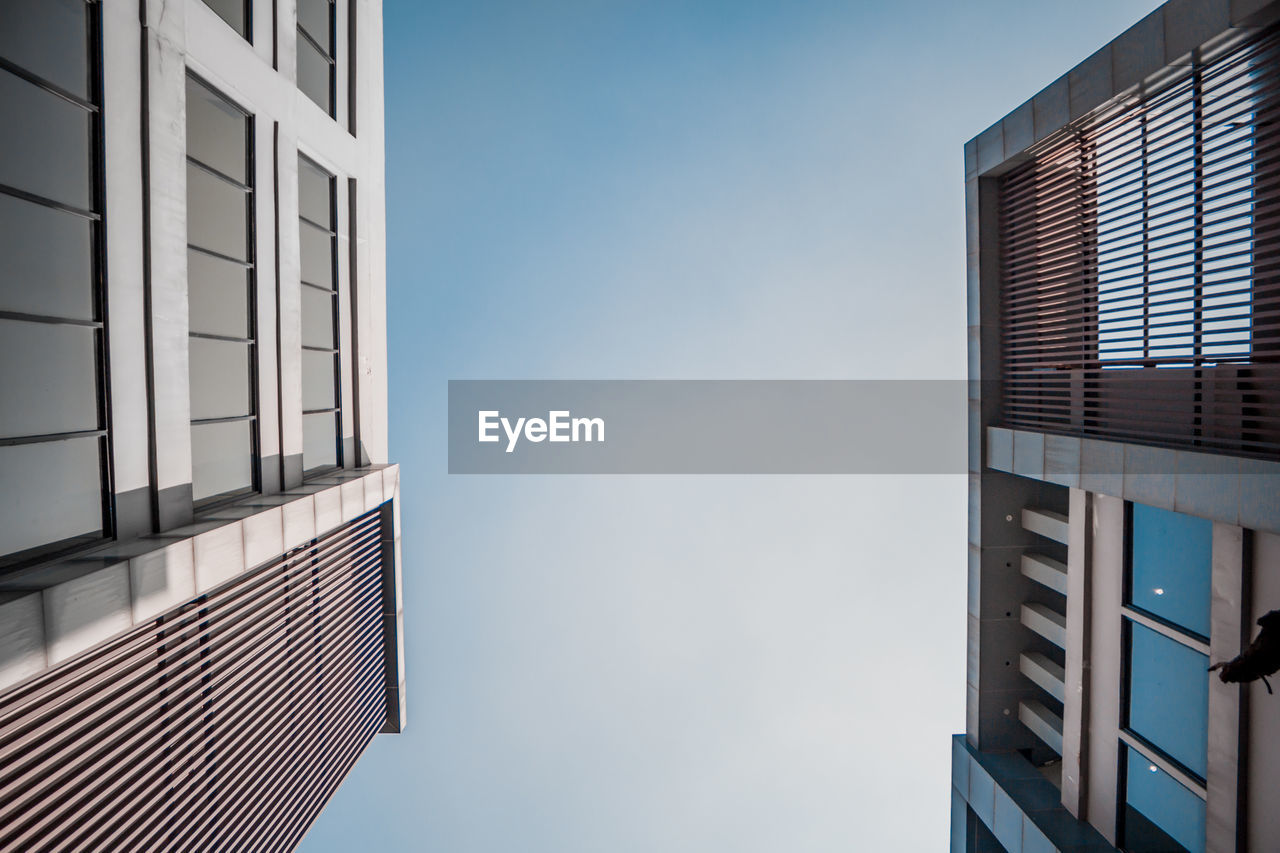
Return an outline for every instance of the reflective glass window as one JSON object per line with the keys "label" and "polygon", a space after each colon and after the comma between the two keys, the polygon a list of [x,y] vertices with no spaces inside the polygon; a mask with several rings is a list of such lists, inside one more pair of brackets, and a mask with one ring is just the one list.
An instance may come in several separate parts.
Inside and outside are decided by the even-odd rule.
{"label": "reflective glass window", "polygon": [[334,5],[331,0],[299,0],[297,7],[297,77],[299,89],[331,116],[335,110],[335,47],[333,33],[336,21]]}
{"label": "reflective glass window", "polygon": [[234,104],[193,77],[187,80],[187,133],[189,370],[192,429],[192,488],[195,501],[208,500],[254,488],[256,418],[255,373],[254,273],[251,218],[253,195],[251,165],[252,121]]}
{"label": "reflective glass window", "polygon": [[88,40],[101,6],[81,0],[6,0],[0,4],[0,107],[7,119],[0,131],[0,310],[7,316],[0,320],[0,468],[0,567],[38,561],[58,551],[96,542],[110,532],[105,462],[107,435],[101,396],[106,361],[98,253],[102,237],[101,209],[94,195],[96,153],[100,145],[93,78],[99,74],[97,48]]}
{"label": "reflective glass window", "polygon": [[0,310],[81,320],[96,320],[94,292],[91,286],[93,274],[93,222],[86,217],[5,194],[0,194]]}
{"label": "reflective glass window", "polygon": [[301,301],[302,305],[302,406],[304,414],[304,471],[313,471],[342,464],[338,446],[338,426],[341,422],[336,329],[338,306],[334,275],[337,255],[336,232],[332,229],[336,206],[334,178],[311,161],[300,155],[298,164]]}
{"label": "reflective glass window", "polygon": [[1128,728],[1203,779],[1207,771],[1208,657],[1137,622],[1129,621],[1130,639]]}
{"label": "reflective glass window", "polygon": [[0,70],[0,103],[5,105],[7,117],[22,116],[22,121],[11,120],[0,123],[0,183],[82,210],[91,209],[90,141],[91,116],[89,111],[7,71]]}
{"label": "reflective glass window", "polygon": [[211,9],[237,32],[246,39],[250,38],[248,4],[247,0],[204,0],[207,6]]}
{"label": "reflective glass window", "polygon": [[89,77],[86,3],[82,0],[5,0],[0,9],[0,56],[51,83],[83,99],[89,98]]}
{"label": "reflective glass window", "polygon": [[198,82],[188,78],[187,87],[188,156],[242,184],[247,183],[246,124],[244,113]]}
{"label": "reflective glass window", "polygon": [[332,412],[303,415],[303,438],[304,464],[307,470],[314,470],[332,467],[338,465],[336,431],[336,416]]}
{"label": "reflective glass window", "polygon": [[1131,747],[1125,746],[1125,788],[1123,848],[1130,853],[1204,853],[1206,834],[1206,804],[1198,796]]}
{"label": "reflective glass window", "polygon": [[7,555],[18,555],[53,544],[75,539],[93,541],[103,537],[103,499],[100,466],[103,440],[95,436],[63,440],[0,447],[0,474],[6,486],[0,490],[0,539]]}
{"label": "reflective glass window", "polygon": [[200,501],[226,494],[253,489],[253,455],[251,422],[247,420],[192,424],[191,432],[193,467],[193,499]]}
{"label": "reflective glass window", "polygon": [[190,331],[246,339],[252,334],[249,319],[249,273],[245,266],[190,249],[188,255],[189,303]]}
{"label": "reflective glass window", "polygon": [[1203,637],[1208,637],[1210,628],[1212,523],[1206,519],[1135,503],[1132,508],[1131,603],[1138,607]]}

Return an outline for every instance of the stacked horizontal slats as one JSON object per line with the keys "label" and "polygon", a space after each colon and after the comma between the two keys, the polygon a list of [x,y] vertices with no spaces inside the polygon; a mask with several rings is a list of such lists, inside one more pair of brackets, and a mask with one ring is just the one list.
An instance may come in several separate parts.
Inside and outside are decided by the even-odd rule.
{"label": "stacked horizontal slats", "polygon": [[1000,195],[1002,305],[1003,421],[1007,426],[1280,458],[1280,32],[1273,28],[1206,64],[1194,66],[1154,95],[1108,106],[1030,151],[1030,160],[1001,179]]}
{"label": "stacked horizontal slats", "polygon": [[0,695],[0,851],[108,850],[113,851],[292,850],[385,718],[380,514],[376,510],[270,564],[244,574],[189,603]]}

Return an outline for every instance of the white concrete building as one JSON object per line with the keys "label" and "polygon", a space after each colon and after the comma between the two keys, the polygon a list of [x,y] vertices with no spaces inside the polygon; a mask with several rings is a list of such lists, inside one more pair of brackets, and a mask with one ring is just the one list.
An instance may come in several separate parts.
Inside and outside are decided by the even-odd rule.
{"label": "white concrete building", "polygon": [[0,95],[8,120],[0,131],[0,589],[0,850],[233,848],[292,849],[375,731],[400,731],[404,718],[397,467],[388,461],[381,4],[376,0],[8,0],[0,5]]}

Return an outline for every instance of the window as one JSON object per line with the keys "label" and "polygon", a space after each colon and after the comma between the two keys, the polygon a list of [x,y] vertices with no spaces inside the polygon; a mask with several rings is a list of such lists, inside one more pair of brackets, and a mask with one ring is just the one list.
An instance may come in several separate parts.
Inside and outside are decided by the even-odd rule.
{"label": "window", "polygon": [[297,0],[297,76],[299,89],[331,116],[336,116],[336,18],[334,0]]}
{"label": "window", "polygon": [[1204,851],[1205,785],[1208,745],[1208,650],[1212,525],[1204,519],[1133,503],[1129,509],[1129,544],[1126,600],[1124,605],[1125,703],[1122,722],[1124,849],[1130,851]]}
{"label": "window", "polygon": [[253,247],[252,242],[252,122],[248,115],[196,79],[187,78],[187,144],[189,344],[193,497],[198,503],[257,489],[256,374]]}
{"label": "window", "polygon": [[306,473],[341,466],[341,408],[339,384],[337,258],[335,196],[335,178],[300,154],[298,163],[299,183],[299,225],[302,333],[303,467]]}
{"label": "window", "polygon": [[0,130],[0,254],[5,268],[0,280],[0,451],[0,566],[22,563],[98,541],[112,532],[106,399],[106,348],[101,279],[103,268],[102,204],[98,182],[101,135],[99,65],[95,46],[99,6],[79,0],[9,0],[0,34],[0,105],[9,119]]}
{"label": "window", "polygon": [[1002,424],[1009,427],[1090,435],[1125,441],[1280,458],[1280,403],[1265,394],[1280,378],[1280,266],[1273,262],[1280,247],[1280,171],[1275,167],[1280,150],[1280,28],[1273,27],[1205,64],[1187,66],[1159,90],[1109,104],[1031,148],[1029,159],[998,179],[999,255],[1002,334]]}
{"label": "window", "polygon": [[247,40],[251,40],[251,5],[250,0],[204,0],[205,4],[210,8],[232,27],[238,33]]}

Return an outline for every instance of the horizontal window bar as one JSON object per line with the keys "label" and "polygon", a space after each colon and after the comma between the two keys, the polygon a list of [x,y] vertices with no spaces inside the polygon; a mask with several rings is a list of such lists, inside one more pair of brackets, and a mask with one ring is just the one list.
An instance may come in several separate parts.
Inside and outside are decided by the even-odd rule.
{"label": "horizontal window bar", "polygon": [[81,438],[100,437],[107,435],[106,430],[98,429],[94,430],[86,430],[17,437],[0,438],[0,446],[12,446],[42,443],[50,443]]}
{"label": "horizontal window bar", "polygon": [[104,324],[100,321],[66,318],[53,316],[28,314],[21,312],[16,312],[0,310],[0,319],[21,321],[55,325],[69,325],[94,328],[102,328]]}
{"label": "horizontal window bar", "polygon": [[1147,760],[1173,778],[1201,799],[1207,799],[1207,790],[1204,783],[1192,774],[1151,746],[1143,739],[1128,730],[1120,729],[1119,736],[1121,741],[1143,756]]}
{"label": "horizontal window bar", "polygon": [[304,280],[300,280],[301,284],[328,294],[336,294],[337,290],[333,287],[325,286]]}
{"label": "horizontal window bar", "polygon": [[1122,605],[1121,610],[1122,615],[1133,621],[1206,656],[1210,655],[1210,649],[1208,641],[1191,632],[1176,628],[1129,605]]}
{"label": "horizontal window bar", "polygon": [[339,352],[338,348],[321,347],[312,345],[306,345],[302,345],[302,349],[308,351],[336,354]]}
{"label": "horizontal window bar", "polygon": [[251,185],[243,183],[189,155],[186,158],[187,163],[196,167],[202,171],[246,193],[252,193],[253,189]]}
{"label": "horizontal window bar", "polygon": [[330,65],[335,65],[334,57],[323,48],[315,38],[310,35],[300,23],[297,28],[299,34],[303,36],[306,41],[310,44],[327,60]]}
{"label": "horizontal window bar", "polygon": [[300,213],[299,218],[300,221],[332,237],[337,236],[336,231],[330,226],[317,223]]}
{"label": "horizontal window bar", "polygon": [[189,337],[204,339],[246,344],[252,345],[257,341],[253,338],[249,338],[221,335],[211,333],[195,332],[189,332]]}
{"label": "horizontal window bar", "polygon": [[194,425],[214,424],[256,420],[256,414],[250,414],[246,415],[192,419],[190,423]]}
{"label": "horizontal window bar", "polygon": [[341,407],[334,407],[332,408],[327,408],[303,410],[302,414],[307,415],[331,413],[334,414],[341,412]]}
{"label": "horizontal window bar", "polygon": [[92,211],[65,204],[39,195],[0,183],[0,193],[6,194],[19,199],[72,214],[93,221],[101,221],[101,215]]}
{"label": "horizontal window bar", "polygon": [[0,56],[0,68],[88,112],[95,113],[99,110],[98,106],[4,58]]}
{"label": "horizontal window bar", "polygon": [[252,261],[248,261],[222,254],[218,252],[193,244],[188,243],[187,248],[208,256],[241,266],[247,269],[251,269],[255,266]]}

